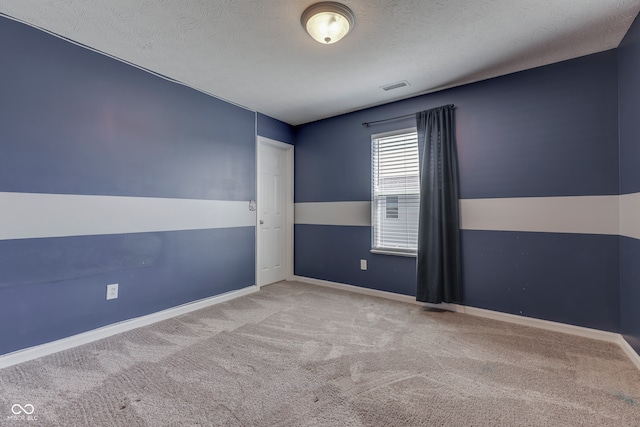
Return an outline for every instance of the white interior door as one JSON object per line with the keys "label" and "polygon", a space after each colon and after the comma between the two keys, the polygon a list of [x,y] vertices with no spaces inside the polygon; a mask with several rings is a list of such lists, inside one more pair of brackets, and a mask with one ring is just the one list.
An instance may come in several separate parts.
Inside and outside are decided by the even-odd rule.
{"label": "white interior door", "polygon": [[292,227],[292,220],[290,212],[293,200],[290,165],[292,158],[291,154],[292,146],[261,138],[258,142],[258,158],[257,243],[257,284],[261,286],[287,279],[292,274],[290,262]]}

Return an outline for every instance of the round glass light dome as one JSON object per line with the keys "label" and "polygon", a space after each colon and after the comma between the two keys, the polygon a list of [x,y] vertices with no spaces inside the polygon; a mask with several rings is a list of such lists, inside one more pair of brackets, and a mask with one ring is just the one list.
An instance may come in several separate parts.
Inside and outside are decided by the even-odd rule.
{"label": "round glass light dome", "polygon": [[331,44],[335,43],[344,37],[352,29],[355,22],[353,12],[347,7],[339,3],[331,2],[323,2],[312,5],[306,9],[301,18],[301,22],[304,27],[312,38],[323,44]]}

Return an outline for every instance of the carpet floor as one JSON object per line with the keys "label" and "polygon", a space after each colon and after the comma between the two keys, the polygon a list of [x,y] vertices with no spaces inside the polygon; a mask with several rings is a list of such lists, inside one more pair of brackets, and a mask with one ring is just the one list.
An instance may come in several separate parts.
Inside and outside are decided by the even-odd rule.
{"label": "carpet floor", "polygon": [[[616,345],[604,342],[455,313],[423,311],[420,306],[292,282],[283,282],[263,288],[260,292],[22,364],[0,370],[0,425],[15,426],[385,426],[640,426],[640,373]],[[27,407],[35,421],[12,418],[11,407],[17,403]]]}

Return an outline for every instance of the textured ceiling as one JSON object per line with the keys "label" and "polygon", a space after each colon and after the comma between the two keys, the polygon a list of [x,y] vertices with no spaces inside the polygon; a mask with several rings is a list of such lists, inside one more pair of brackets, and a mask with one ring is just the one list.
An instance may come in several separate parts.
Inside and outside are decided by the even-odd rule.
{"label": "textured ceiling", "polygon": [[[597,52],[617,47],[640,9],[639,0],[343,0],[356,14],[355,29],[344,39],[335,45],[321,45],[306,35],[300,23],[300,14],[315,0],[0,0],[0,13],[34,25],[184,83],[190,86],[295,125],[395,100]],[[409,80],[410,86],[386,92],[379,87],[402,80]]]}

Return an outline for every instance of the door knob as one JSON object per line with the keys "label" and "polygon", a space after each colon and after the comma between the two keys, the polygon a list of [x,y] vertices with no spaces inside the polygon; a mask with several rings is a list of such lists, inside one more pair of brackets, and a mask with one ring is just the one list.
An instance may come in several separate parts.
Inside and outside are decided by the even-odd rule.
{"label": "door knob", "polygon": [[260,220],[260,224],[263,225],[264,223],[264,221],[262,220]]}

